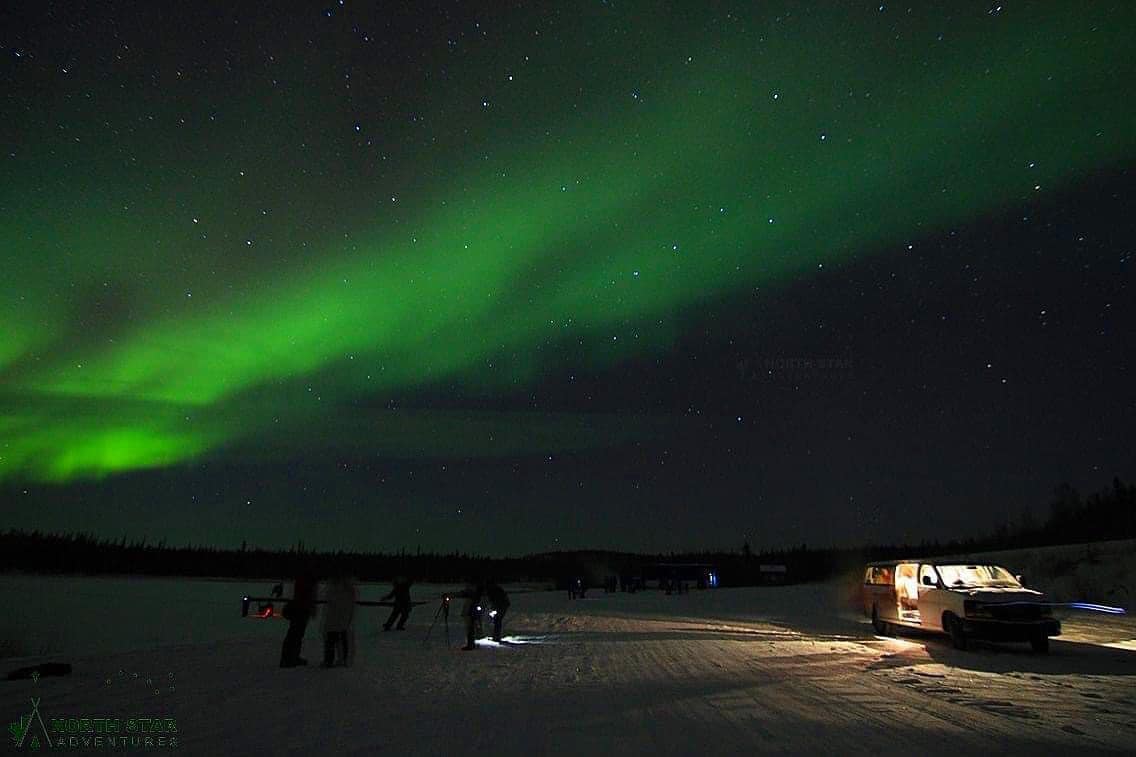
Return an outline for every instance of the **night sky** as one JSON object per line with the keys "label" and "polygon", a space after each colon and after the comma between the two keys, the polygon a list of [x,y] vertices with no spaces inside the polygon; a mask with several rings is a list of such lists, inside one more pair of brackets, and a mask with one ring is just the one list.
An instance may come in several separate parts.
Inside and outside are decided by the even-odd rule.
{"label": "night sky", "polygon": [[27,2],[0,10],[0,525],[207,544],[464,551],[504,554],[587,547],[653,550],[844,544],[978,535],[1029,510],[1044,519],[1051,490],[1063,480],[1088,491],[1136,476],[1136,300],[1133,296],[1136,6],[1132,3],[590,2],[556,4]]}

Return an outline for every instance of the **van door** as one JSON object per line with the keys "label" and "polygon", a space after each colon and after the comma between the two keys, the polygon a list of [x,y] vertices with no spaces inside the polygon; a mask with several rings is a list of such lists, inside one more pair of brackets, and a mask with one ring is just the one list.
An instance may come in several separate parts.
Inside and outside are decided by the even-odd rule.
{"label": "van door", "polygon": [[932,564],[921,564],[919,568],[918,603],[922,627],[937,630],[941,630],[941,622],[940,617],[942,613],[943,600],[938,573]]}
{"label": "van door", "polygon": [[900,563],[896,565],[895,576],[895,589],[897,604],[897,613],[899,621],[907,625],[920,625],[919,597],[918,584],[918,571],[919,565],[915,563]]}

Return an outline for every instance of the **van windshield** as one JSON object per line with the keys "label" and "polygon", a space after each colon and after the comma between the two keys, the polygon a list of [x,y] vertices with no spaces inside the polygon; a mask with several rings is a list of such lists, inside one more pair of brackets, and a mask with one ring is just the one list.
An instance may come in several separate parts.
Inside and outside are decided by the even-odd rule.
{"label": "van windshield", "polygon": [[937,565],[937,569],[944,585],[951,588],[968,587],[1020,588],[1021,584],[1006,569],[993,565]]}

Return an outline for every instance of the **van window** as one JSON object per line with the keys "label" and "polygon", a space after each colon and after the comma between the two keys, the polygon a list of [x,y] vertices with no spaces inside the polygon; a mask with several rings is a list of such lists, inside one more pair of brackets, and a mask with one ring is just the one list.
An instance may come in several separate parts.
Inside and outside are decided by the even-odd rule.
{"label": "van window", "polygon": [[924,578],[928,576],[931,578],[932,582],[937,585],[938,581],[938,575],[934,567],[930,565],[925,564],[920,567],[919,578],[919,584],[924,585],[925,583]]}
{"label": "van window", "polygon": [[866,570],[865,577],[865,583],[873,585],[891,585],[893,578],[893,572],[891,567],[870,567]]}

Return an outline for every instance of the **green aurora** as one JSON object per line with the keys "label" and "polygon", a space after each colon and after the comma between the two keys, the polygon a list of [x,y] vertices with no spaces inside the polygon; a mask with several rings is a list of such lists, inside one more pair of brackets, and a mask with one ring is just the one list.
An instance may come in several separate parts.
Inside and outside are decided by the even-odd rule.
{"label": "green aurora", "polygon": [[[416,119],[358,118],[342,93],[340,68],[300,61],[276,63],[289,92],[216,102],[167,82],[150,97],[129,99],[96,78],[59,81],[52,112],[27,128],[0,190],[0,479],[57,482],[184,463],[231,447],[269,456],[304,454],[297,439],[381,455],[477,455],[596,446],[651,435],[665,418],[595,418],[540,412],[485,417],[440,410],[358,412],[396,393],[434,385],[472,396],[521,391],[578,355],[574,370],[610,368],[628,357],[666,353],[689,314],[950,227],[1060,189],[1098,170],[1130,162],[1136,152],[1136,112],[1111,83],[1135,80],[1130,36],[1136,9],[1124,4],[1109,25],[1094,24],[1072,4],[1028,5],[1000,15],[923,10],[912,32],[871,9],[846,5],[792,20],[771,6],[686,35],[675,18],[632,36],[608,30],[599,11],[585,13],[562,32],[559,45],[532,45],[530,54],[483,51],[443,83],[426,86]],[[103,127],[86,92],[121,123],[162,122],[151,132]]]}

